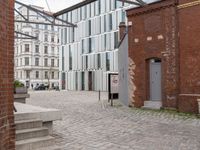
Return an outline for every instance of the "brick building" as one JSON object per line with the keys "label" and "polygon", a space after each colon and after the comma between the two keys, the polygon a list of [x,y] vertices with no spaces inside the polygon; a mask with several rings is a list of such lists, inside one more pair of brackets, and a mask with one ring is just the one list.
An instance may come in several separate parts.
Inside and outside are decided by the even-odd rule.
{"label": "brick building", "polygon": [[[135,86],[134,90],[131,94],[132,98],[132,104],[136,107],[142,107],[146,105],[152,105],[149,103],[157,103],[160,107],[169,108],[174,108],[184,112],[191,112],[198,113],[198,107],[197,100],[200,96],[200,65],[197,63],[200,62],[200,43],[199,39],[200,35],[200,30],[199,26],[200,22],[200,0],[162,0],[145,6],[127,10],[127,15],[129,24],[128,31],[128,40],[129,46],[128,51],[129,55],[129,59],[134,65],[132,74],[130,75]],[[121,26],[121,32],[124,30],[123,26]]]}
{"label": "brick building", "polygon": [[10,0],[6,1],[5,0],[1,0],[0,3],[0,62],[0,114],[0,150],[14,150],[15,148],[15,129],[14,125],[13,104],[13,89],[14,67],[13,63],[14,57],[14,10],[13,12],[14,4],[14,0]]}

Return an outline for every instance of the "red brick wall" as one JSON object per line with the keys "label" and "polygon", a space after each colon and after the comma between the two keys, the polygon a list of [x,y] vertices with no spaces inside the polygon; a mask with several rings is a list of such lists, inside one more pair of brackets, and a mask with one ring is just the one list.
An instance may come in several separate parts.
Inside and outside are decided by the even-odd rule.
{"label": "red brick wall", "polygon": [[[178,87],[178,55],[177,42],[176,13],[175,0],[168,0],[161,3],[156,3],[140,8],[129,10],[127,13],[128,17],[128,21],[132,21],[133,26],[129,28],[129,57],[133,60],[136,65],[135,73],[133,82],[136,86],[135,96],[134,100],[134,104],[137,108],[143,106],[145,100],[149,100],[149,70],[148,72],[149,60],[152,58],[157,58],[161,59],[162,71],[162,97],[163,107],[177,107]],[[152,38],[151,40],[147,40],[148,38]]]}
{"label": "red brick wall", "polygon": [[0,0],[0,150],[14,150],[15,148],[15,129],[14,125],[13,106],[13,78],[14,74],[13,71],[14,47],[14,13],[13,9],[14,5],[14,0]]}
{"label": "red brick wall", "polygon": [[[180,94],[200,94],[200,18],[200,5],[196,5],[196,6],[187,7],[182,9],[179,9],[178,13],[179,17],[179,33],[180,37],[179,37],[180,59]],[[179,104],[180,102],[180,110],[182,111],[197,112],[197,101],[195,100],[195,96],[190,95],[185,98],[180,97]],[[198,1],[196,0],[191,1],[191,0],[180,0],[180,4],[185,3]]]}

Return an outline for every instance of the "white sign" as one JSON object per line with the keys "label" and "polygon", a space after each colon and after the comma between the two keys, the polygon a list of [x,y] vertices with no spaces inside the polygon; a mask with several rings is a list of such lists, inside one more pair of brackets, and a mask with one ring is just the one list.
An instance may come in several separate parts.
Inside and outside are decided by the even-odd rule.
{"label": "white sign", "polygon": [[110,82],[111,88],[111,92],[110,90],[111,94],[112,94],[120,92],[119,91],[119,76],[117,75],[112,75],[110,76],[110,80],[111,84]]}

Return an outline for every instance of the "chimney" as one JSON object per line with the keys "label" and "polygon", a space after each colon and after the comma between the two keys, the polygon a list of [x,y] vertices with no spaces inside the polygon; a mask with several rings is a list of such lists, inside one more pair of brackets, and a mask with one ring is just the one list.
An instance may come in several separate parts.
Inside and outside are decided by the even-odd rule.
{"label": "chimney", "polygon": [[120,33],[119,37],[120,35],[120,40],[122,40],[122,39],[126,33],[126,26],[125,22],[120,22],[119,29],[119,35]]}

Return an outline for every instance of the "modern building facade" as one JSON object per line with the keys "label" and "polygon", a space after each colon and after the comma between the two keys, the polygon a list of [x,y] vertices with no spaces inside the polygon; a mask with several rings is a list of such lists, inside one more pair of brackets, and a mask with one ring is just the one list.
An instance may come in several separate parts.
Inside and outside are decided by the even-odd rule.
{"label": "modern building facade", "polygon": [[[50,88],[58,85],[59,69],[58,70],[59,60],[59,47],[58,28],[53,26],[49,26],[40,24],[28,24],[19,22],[15,22],[15,30],[35,37],[38,39],[16,39],[15,42],[15,79],[20,81],[24,83],[28,87],[32,86],[34,87],[38,84],[48,84]],[[33,21],[43,22],[46,20],[37,14],[37,13],[30,11],[27,11],[27,8],[23,7],[19,8],[19,10],[26,18],[28,12],[29,14],[29,19]],[[21,16],[17,15],[15,18],[17,20],[24,20]],[[31,6],[38,9],[43,10],[43,8],[36,6]]]}
{"label": "modern building facade", "polygon": [[85,1],[66,9],[59,12],[55,14],[57,16],[72,23],[77,24],[77,28],[64,28],[60,30],[60,37],[61,41],[60,52],[60,63],[59,67],[60,75],[60,88],[70,90],[96,90],[107,91],[108,87],[107,83],[108,73],[111,72],[118,72],[118,55],[119,29],[118,27],[120,22],[126,21],[125,9],[131,5],[126,4],[126,2],[123,6],[122,2],[115,0],[85,0]]}

